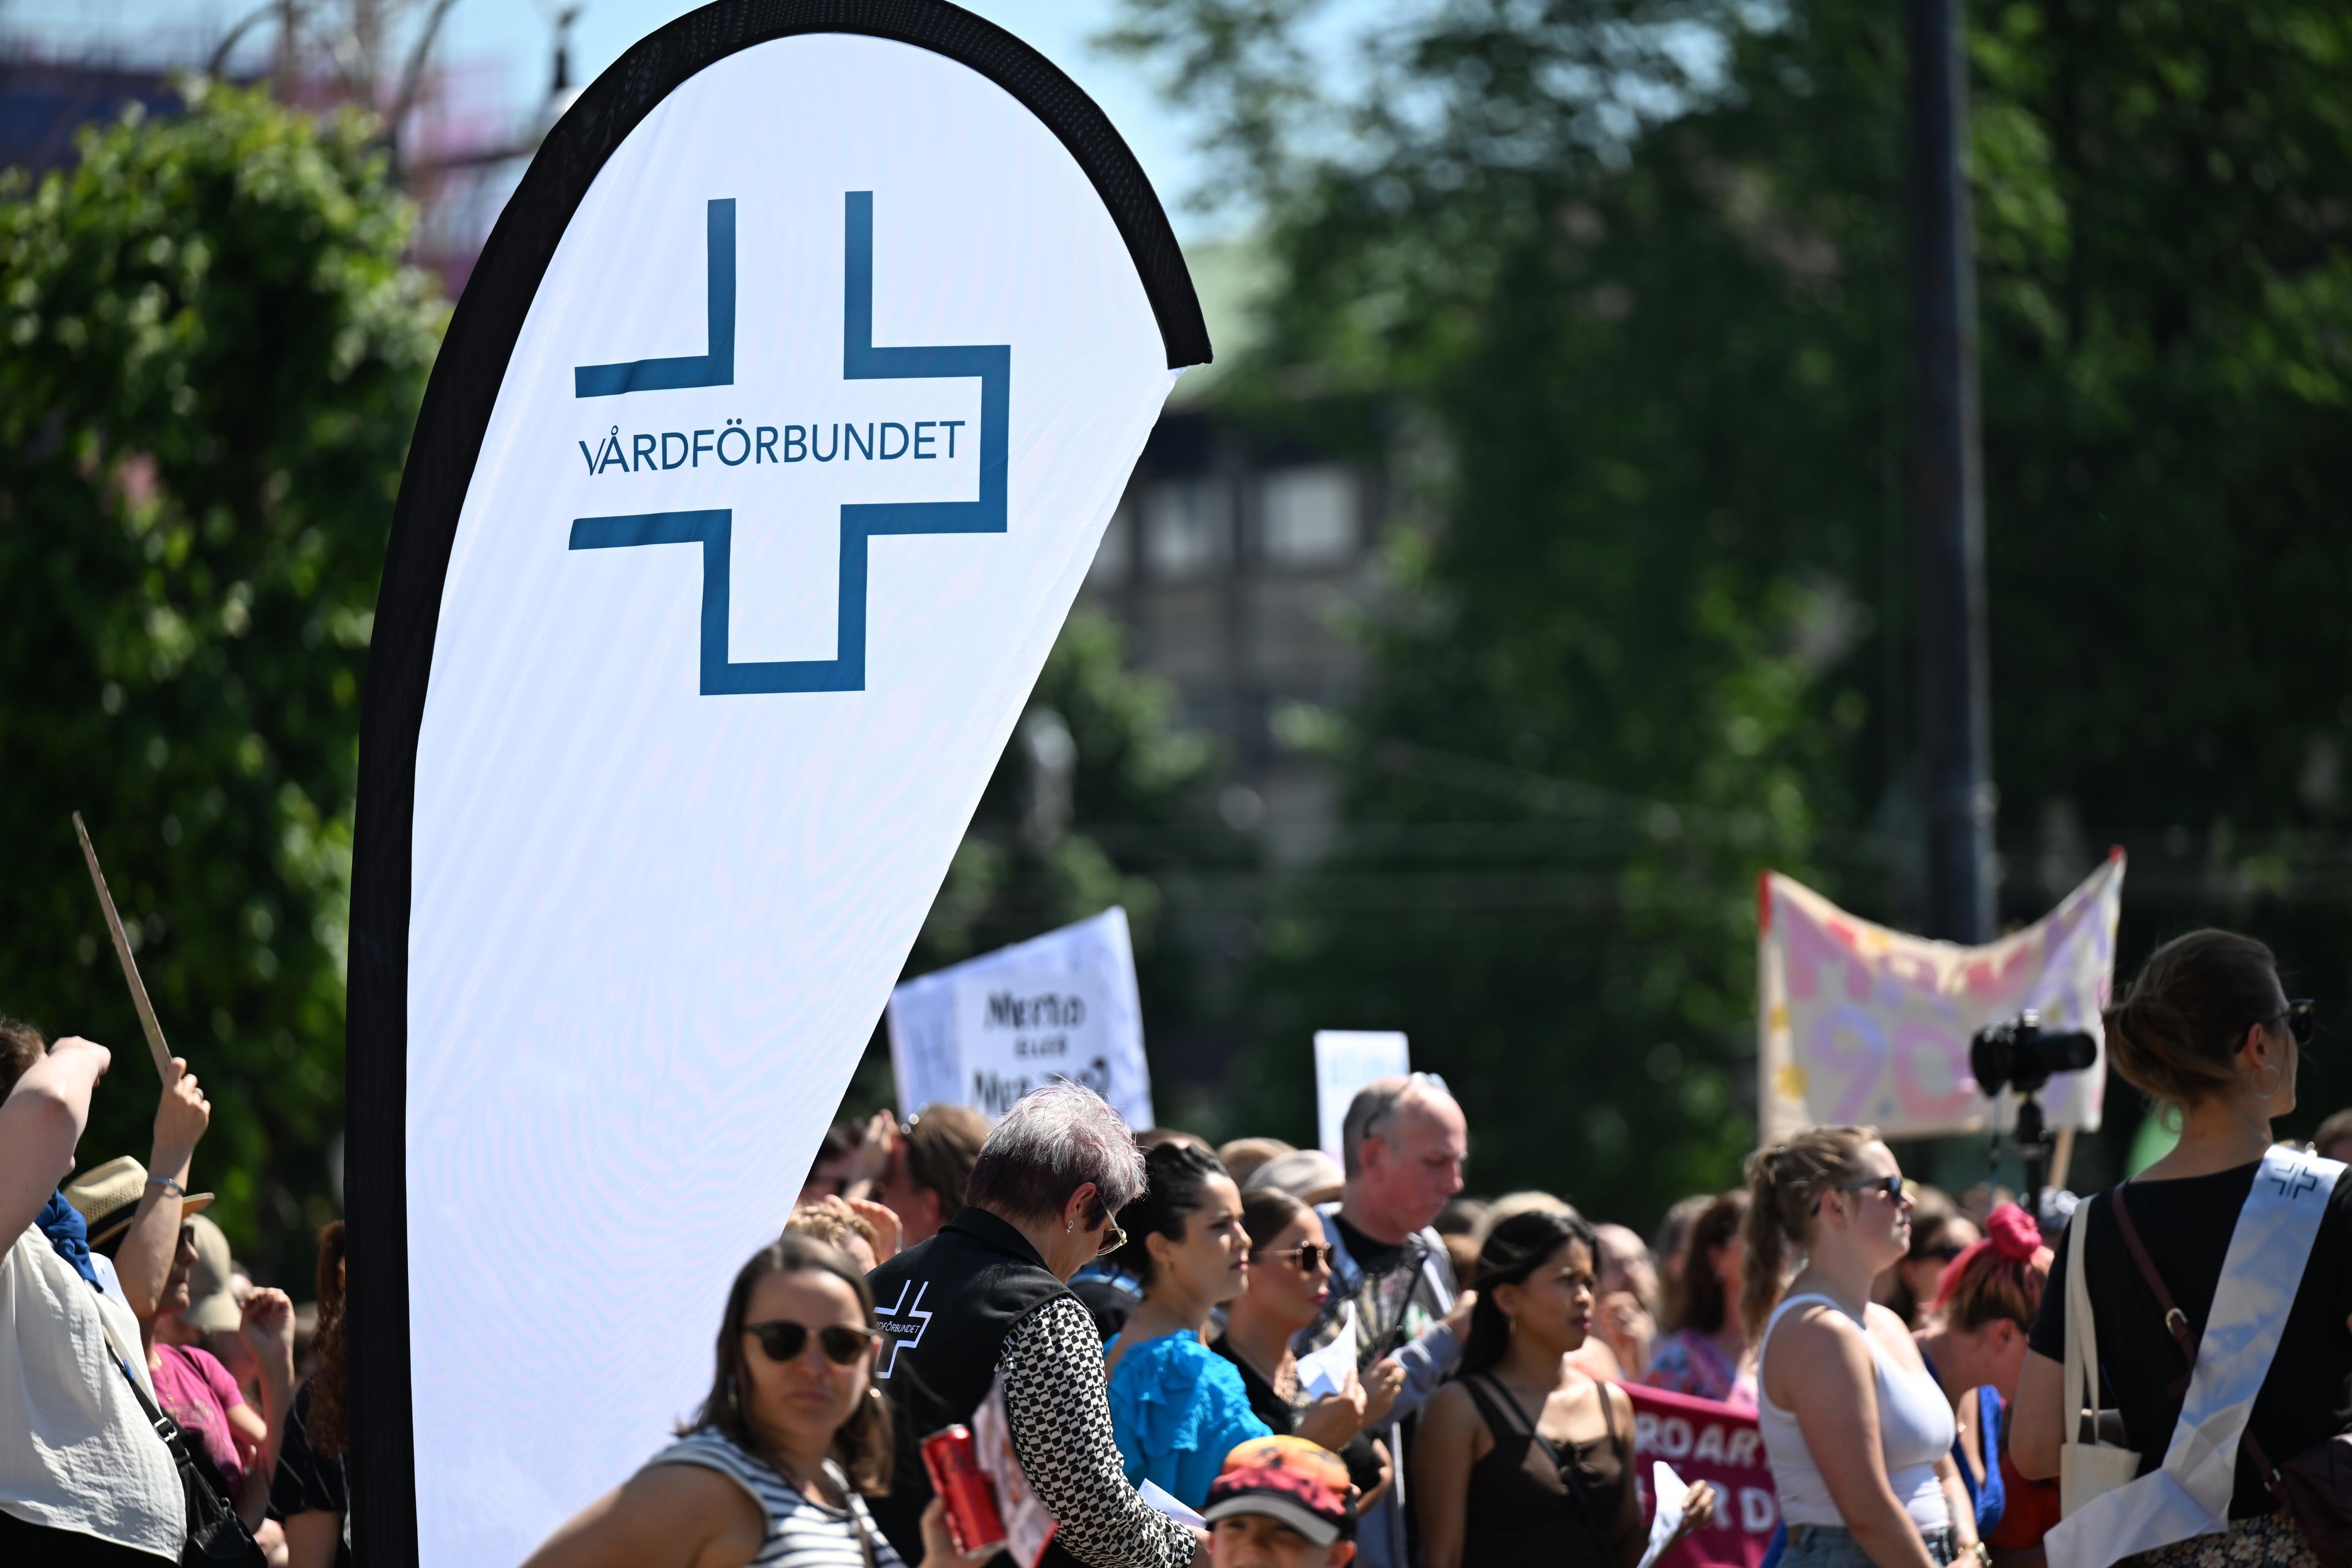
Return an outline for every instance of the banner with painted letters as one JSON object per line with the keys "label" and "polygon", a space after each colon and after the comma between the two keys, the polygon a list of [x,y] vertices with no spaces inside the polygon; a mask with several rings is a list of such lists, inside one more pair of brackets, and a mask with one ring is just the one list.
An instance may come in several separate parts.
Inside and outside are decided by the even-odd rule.
{"label": "banner with painted letters", "polygon": [[1057,68],[1003,30],[940,0],[719,0],[646,37],[576,100],[523,174],[459,300],[424,403],[392,526],[365,690],[350,954],[348,1089],[356,1545],[370,1564],[444,1568],[522,1561],[559,1521],[633,1473],[712,1386],[711,1341],[733,1273],[780,1226],[1177,374],[1210,352],[1183,259],[1148,180],[1108,120]]}
{"label": "banner with painted letters", "polygon": [[1769,1145],[1811,1125],[1869,1123],[1891,1138],[1978,1132],[1990,1126],[1997,1109],[1979,1089],[1969,1066],[1969,1042],[1978,1030],[2036,1009],[2045,1032],[2085,1030],[2102,1041],[2100,1058],[2089,1070],[2054,1076],[2040,1097],[2049,1127],[2095,1131],[2099,1126],[2105,1074],[2101,1013],[2110,995],[2125,858],[2119,848],[2047,916],[1990,944],[1971,947],[1909,936],[1853,917],[1789,878],[1767,872],[1759,891],[1759,1142]]}
{"label": "banner with painted letters", "polygon": [[1634,1445],[1646,1513],[1655,1506],[1647,1483],[1652,1461],[1664,1460],[1687,1483],[1710,1482],[1717,1494],[1713,1523],[1685,1537],[1659,1559],[1659,1568],[1752,1568],[1763,1559],[1780,1519],[1777,1493],[1753,1411],[1630,1382],[1622,1384],[1634,1409]]}
{"label": "banner with painted letters", "polygon": [[1115,906],[1099,915],[908,982],[893,990],[886,1014],[900,1113],[907,1116],[933,1102],[963,1104],[998,1121],[1028,1090],[1064,1077],[1098,1091],[1138,1131],[1155,1123],[1129,923],[1123,909]]}

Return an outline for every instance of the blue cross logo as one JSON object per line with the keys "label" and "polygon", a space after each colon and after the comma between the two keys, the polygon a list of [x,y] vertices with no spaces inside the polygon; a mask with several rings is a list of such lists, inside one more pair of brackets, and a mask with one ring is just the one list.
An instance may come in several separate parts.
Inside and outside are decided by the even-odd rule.
{"label": "blue cross logo", "polygon": [[[733,663],[729,657],[731,510],[717,509],[579,518],[572,524],[568,546],[573,551],[697,542],[703,550],[699,689],[703,695],[863,690],[865,687],[869,538],[878,535],[1005,532],[1010,345],[875,347],[873,343],[873,193],[845,193],[844,378],[849,380],[976,378],[982,382],[978,500],[955,502],[845,503],[841,506],[836,655],[831,659]],[[575,395],[583,399],[646,391],[733,384],[735,311],[735,205],[732,199],[710,200],[707,208],[708,348],[698,355],[575,367]]]}

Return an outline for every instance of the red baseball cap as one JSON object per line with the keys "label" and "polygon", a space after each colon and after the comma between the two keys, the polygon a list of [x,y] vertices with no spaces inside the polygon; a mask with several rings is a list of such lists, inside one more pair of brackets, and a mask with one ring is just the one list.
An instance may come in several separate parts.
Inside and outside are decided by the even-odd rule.
{"label": "red baseball cap", "polygon": [[1316,1444],[1293,1436],[1271,1436],[1244,1443],[1231,1451],[1217,1479],[1211,1486],[1203,1516],[1212,1524],[1223,1518],[1255,1514],[1275,1518],[1319,1547],[1354,1536],[1356,1521],[1347,1468],[1336,1454]]}

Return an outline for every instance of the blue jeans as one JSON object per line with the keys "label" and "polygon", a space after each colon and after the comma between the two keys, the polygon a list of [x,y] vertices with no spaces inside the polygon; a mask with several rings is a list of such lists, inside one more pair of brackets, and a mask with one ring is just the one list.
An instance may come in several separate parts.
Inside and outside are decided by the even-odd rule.
{"label": "blue jeans", "polygon": [[[1842,1527],[1809,1525],[1788,1526],[1786,1549],[1779,1561],[1779,1568],[1873,1568],[1872,1561],[1849,1531]],[[1951,1529],[1942,1528],[1923,1533],[1930,1555],[1937,1564],[1951,1564],[1956,1559],[1956,1542]]]}

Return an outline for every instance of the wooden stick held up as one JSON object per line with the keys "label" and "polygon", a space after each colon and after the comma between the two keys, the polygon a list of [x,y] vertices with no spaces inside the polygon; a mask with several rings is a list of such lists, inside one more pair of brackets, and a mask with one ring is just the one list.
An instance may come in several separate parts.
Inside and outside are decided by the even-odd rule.
{"label": "wooden stick held up", "polygon": [[80,815],[74,811],[72,820],[130,994],[160,1074],[167,1084],[171,1079],[171,1054],[131,953],[127,936]]}

